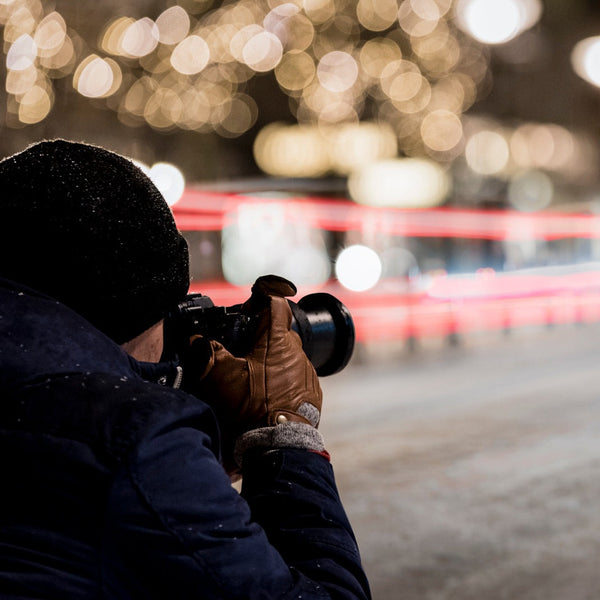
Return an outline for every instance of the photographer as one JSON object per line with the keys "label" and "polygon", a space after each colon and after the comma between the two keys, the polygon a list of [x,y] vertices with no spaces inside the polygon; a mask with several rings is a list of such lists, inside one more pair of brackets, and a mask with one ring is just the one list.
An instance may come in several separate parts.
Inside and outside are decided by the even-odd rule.
{"label": "photographer", "polygon": [[[141,170],[119,155],[92,146],[59,140],[42,142],[0,163],[0,463],[3,481],[0,505],[0,595],[3,599],[164,598],[182,599],[325,598],[370,598],[352,530],[343,511],[318,425],[322,397],[317,377],[290,325],[291,313],[285,297],[296,293],[291,283],[276,277],[260,278],[244,308],[260,315],[252,350],[244,357],[235,357],[219,344],[196,336],[177,362],[160,362],[163,346],[163,319],[173,305],[185,298],[189,283],[187,247],[162,196]],[[241,494],[232,487],[230,475],[240,471],[243,478]]]}

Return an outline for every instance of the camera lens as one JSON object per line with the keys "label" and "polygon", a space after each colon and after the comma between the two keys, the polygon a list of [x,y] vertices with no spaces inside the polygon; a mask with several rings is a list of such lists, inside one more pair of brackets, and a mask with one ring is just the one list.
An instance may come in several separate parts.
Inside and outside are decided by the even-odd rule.
{"label": "camera lens", "polygon": [[355,336],[354,324],[350,313],[343,303],[333,296],[326,293],[315,293],[303,297],[296,303],[290,302],[294,320],[292,327],[299,335],[302,341],[304,351],[313,365],[319,376],[326,376],[339,372],[346,366],[350,359],[354,348]]}

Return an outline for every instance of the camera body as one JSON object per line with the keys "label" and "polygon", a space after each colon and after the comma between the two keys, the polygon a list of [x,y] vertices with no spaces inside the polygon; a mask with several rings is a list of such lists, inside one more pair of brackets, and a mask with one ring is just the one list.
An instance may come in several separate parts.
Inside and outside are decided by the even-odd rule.
{"label": "camera body", "polygon": [[[316,293],[305,296],[296,303],[288,300],[292,313],[292,328],[300,337],[303,349],[319,376],[327,376],[341,371],[349,362],[354,348],[355,336],[354,324],[347,308],[334,296],[324,293]],[[251,350],[254,333],[258,324],[259,315],[242,312],[240,304],[228,307],[216,306],[209,297],[201,294],[191,294],[168,315],[165,324],[165,345],[167,354],[176,355],[179,349],[189,344],[189,338],[194,335],[200,335],[218,341],[235,356],[244,356]]]}

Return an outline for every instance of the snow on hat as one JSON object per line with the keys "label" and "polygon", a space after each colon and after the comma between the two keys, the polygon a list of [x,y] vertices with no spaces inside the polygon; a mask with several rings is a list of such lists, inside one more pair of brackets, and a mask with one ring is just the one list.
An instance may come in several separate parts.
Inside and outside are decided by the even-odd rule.
{"label": "snow on hat", "polygon": [[0,162],[0,276],[19,282],[51,296],[72,308],[119,344],[132,339],[162,318],[173,304],[184,298],[189,286],[189,260],[187,244],[176,228],[172,213],[159,191],[145,174],[128,159],[99,147],[62,140],[52,140],[34,144],[22,152]]}

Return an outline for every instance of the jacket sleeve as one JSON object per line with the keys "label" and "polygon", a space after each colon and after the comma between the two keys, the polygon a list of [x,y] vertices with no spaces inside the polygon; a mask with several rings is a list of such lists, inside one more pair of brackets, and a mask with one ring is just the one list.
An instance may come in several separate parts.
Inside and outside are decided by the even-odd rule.
{"label": "jacket sleeve", "polygon": [[228,477],[215,456],[211,437],[192,424],[180,422],[159,428],[140,442],[119,470],[109,496],[103,547],[102,572],[105,595],[112,598],[245,599],[279,599],[369,598],[368,586],[361,568],[357,549],[335,488],[331,468],[324,457],[304,450],[284,449],[252,456],[242,495],[232,488]]}
{"label": "jacket sleeve", "polygon": [[323,586],[331,598],[370,598],[369,586],[362,567],[356,540],[342,505],[336,486],[332,467],[326,454],[298,448],[280,448],[265,452],[259,450],[247,453],[244,459],[244,475],[242,493],[249,505],[254,519],[261,524],[269,540],[277,549],[287,564]]}

